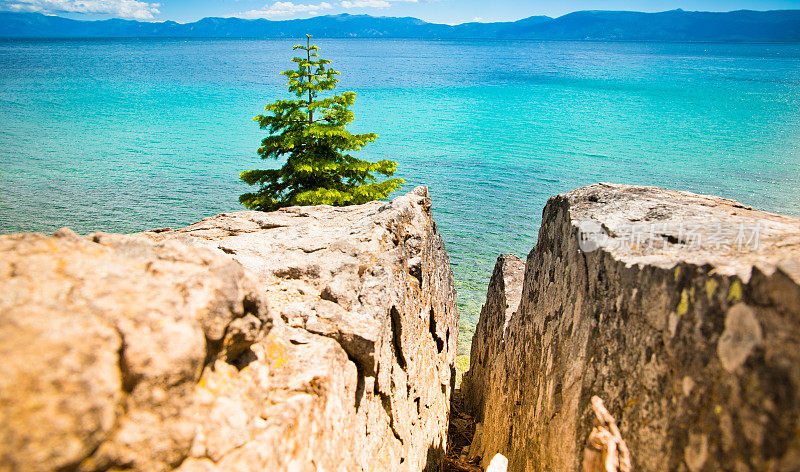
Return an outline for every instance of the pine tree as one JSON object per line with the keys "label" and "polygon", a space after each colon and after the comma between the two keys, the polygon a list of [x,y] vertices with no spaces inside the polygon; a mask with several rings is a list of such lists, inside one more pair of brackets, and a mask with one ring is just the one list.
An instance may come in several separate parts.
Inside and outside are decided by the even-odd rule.
{"label": "pine tree", "polygon": [[270,135],[263,139],[258,154],[264,159],[280,159],[286,156],[286,162],[280,169],[243,171],[239,177],[246,183],[260,186],[258,191],[241,195],[239,201],[249,209],[269,211],[288,206],[326,204],[337,206],[354,205],[385,198],[405,183],[402,179],[389,179],[379,183],[375,175],[392,176],[397,168],[396,162],[384,159],[374,163],[353,157],[350,152],[359,150],[377,138],[376,133],[352,134],[344,128],[354,120],[354,113],[348,108],[353,105],[356,94],[351,91],[325,98],[320,97],[320,93],[335,90],[338,72],[325,66],[332,62],[317,55],[318,46],[310,44],[311,35],[307,35],[307,46],[297,45],[292,49],[306,51],[305,57],[296,57],[291,60],[297,64],[297,69],[283,72],[289,79],[289,91],[296,95],[296,99],[276,101],[264,107],[267,113],[254,118]]}

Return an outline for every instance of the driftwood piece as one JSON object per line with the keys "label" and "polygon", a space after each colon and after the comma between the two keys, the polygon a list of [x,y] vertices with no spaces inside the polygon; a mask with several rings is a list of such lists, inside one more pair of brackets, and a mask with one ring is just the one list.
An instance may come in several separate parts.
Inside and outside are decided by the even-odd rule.
{"label": "driftwood piece", "polygon": [[583,472],[632,472],[630,452],[620,433],[615,420],[608,411],[599,397],[595,396],[590,400],[595,415],[597,424],[590,433],[588,440],[588,445],[584,448]]}

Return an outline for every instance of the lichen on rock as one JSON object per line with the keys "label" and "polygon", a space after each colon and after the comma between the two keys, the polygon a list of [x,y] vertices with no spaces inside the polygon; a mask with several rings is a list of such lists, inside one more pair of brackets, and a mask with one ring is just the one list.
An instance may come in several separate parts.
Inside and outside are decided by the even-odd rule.
{"label": "lichen on rock", "polygon": [[[482,424],[481,445],[484,466],[496,452],[507,456],[511,471],[555,470],[577,472],[594,423],[590,398],[600,396],[615,419],[631,453],[633,471],[800,470],[800,444],[795,433],[800,420],[800,229],[799,219],[753,210],[731,200],[647,187],[598,184],[551,198],[545,208],[538,241],[523,266],[515,257],[501,256],[495,269],[472,344],[470,369],[463,380],[464,401]],[[757,240],[737,240],[739,228],[757,228]],[[653,229],[636,239],[630,228]],[[704,234],[717,237],[716,241],[696,239]],[[521,291],[520,302],[507,305]],[[688,231],[699,225],[706,233]],[[720,234],[729,239],[718,245]]]}
{"label": "lichen on rock", "polygon": [[347,208],[293,207],[271,213],[245,212],[217,215],[180,230],[164,229],[132,235],[98,234],[81,237],[65,229],[48,238],[42,235],[0,236],[0,399],[0,471],[100,470],[183,471],[439,470],[444,453],[458,329],[455,296],[448,257],[431,215],[431,202],[426,188],[418,188],[404,197]]}

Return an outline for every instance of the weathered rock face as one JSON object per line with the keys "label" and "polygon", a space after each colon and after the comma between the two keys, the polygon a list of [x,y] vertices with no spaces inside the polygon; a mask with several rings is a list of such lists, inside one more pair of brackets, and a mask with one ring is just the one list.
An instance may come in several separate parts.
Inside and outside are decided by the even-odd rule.
{"label": "weathered rock face", "polygon": [[[578,471],[592,426],[591,397],[599,396],[617,420],[632,457],[634,471],[800,470],[800,306],[800,220],[748,209],[733,201],[653,188],[598,184],[551,198],[545,209],[538,242],[523,267],[515,257],[499,258],[472,345],[471,366],[462,383],[466,403],[482,423],[480,443],[484,464],[498,452],[509,458],[509,471]],[[521,303],[515,304],[516,291],[521,291]]]}
{"label": "weathered rock face", "polygon": [[0,470],[174,470],[187,471],[438,470],[444,450],[456,347],[457,317],[449,260],[431,217],[427,190],[420,188],[396,200],[346,208],[318,207],[291,208],[272,213],[246,212],[219,215],[179,230],[159,230],[140,234],[45,237],[28,235],[0,237],[0,322],[2,362]]}
{"label": "weathered rock face", "polygon": [[129,467],[138,470],[165,470],[180,464],[193,442],[198,414],[202,414],[193,398],[205,366],[216,361],[236,364],[261,332],[270,328],[265,304],[255,282],[237,262],[205,250],[189,248],[174,242],[155,244],[140,237],[116,235],[97,235],[94,241],[80,237],[66,229],[53,236],[15,235],[0,238],[0,373],[0,471],[62,470],[100,470]]}

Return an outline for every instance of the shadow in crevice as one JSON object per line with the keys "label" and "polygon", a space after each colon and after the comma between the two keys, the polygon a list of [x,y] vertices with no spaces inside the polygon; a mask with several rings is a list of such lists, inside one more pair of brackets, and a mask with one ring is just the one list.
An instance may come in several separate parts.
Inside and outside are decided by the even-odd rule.
{"label": "shadow in crevice", "polygon": [[397,361],[401,369],[406,370],[407,366],[407,363],[404,355],[402,343],[402,325],[401,314],[394,305],[390,310],[390,319],[393,337],[393,345]]}
{"label": "shadow in crevice", "polygon": [[[436,344],[438,353],[442,353],[445,345],[445,341],[438,335],[434,308],[431,307],[429,315],[429,330]],[[449,327],[447,333],[448,343],[449,341]]]}
{"label": "shadow in crevice", "polygon": [[426,463],[422,470],[425,472],[445,472],[448,470],[445,465],[445,452],[443,447],[441,445],[429,447],[427,454]]}
{"label": "shadow in crevice", "polygon": [[467,454],[475,433],[476,420],[470,415],[466,413],[461,389],[457,388],[452,390],[450,405],[449,421],[447,443],[447,451],[444,457],[443,472],[482,472],[483,469],[475,463],[468,461]]}

